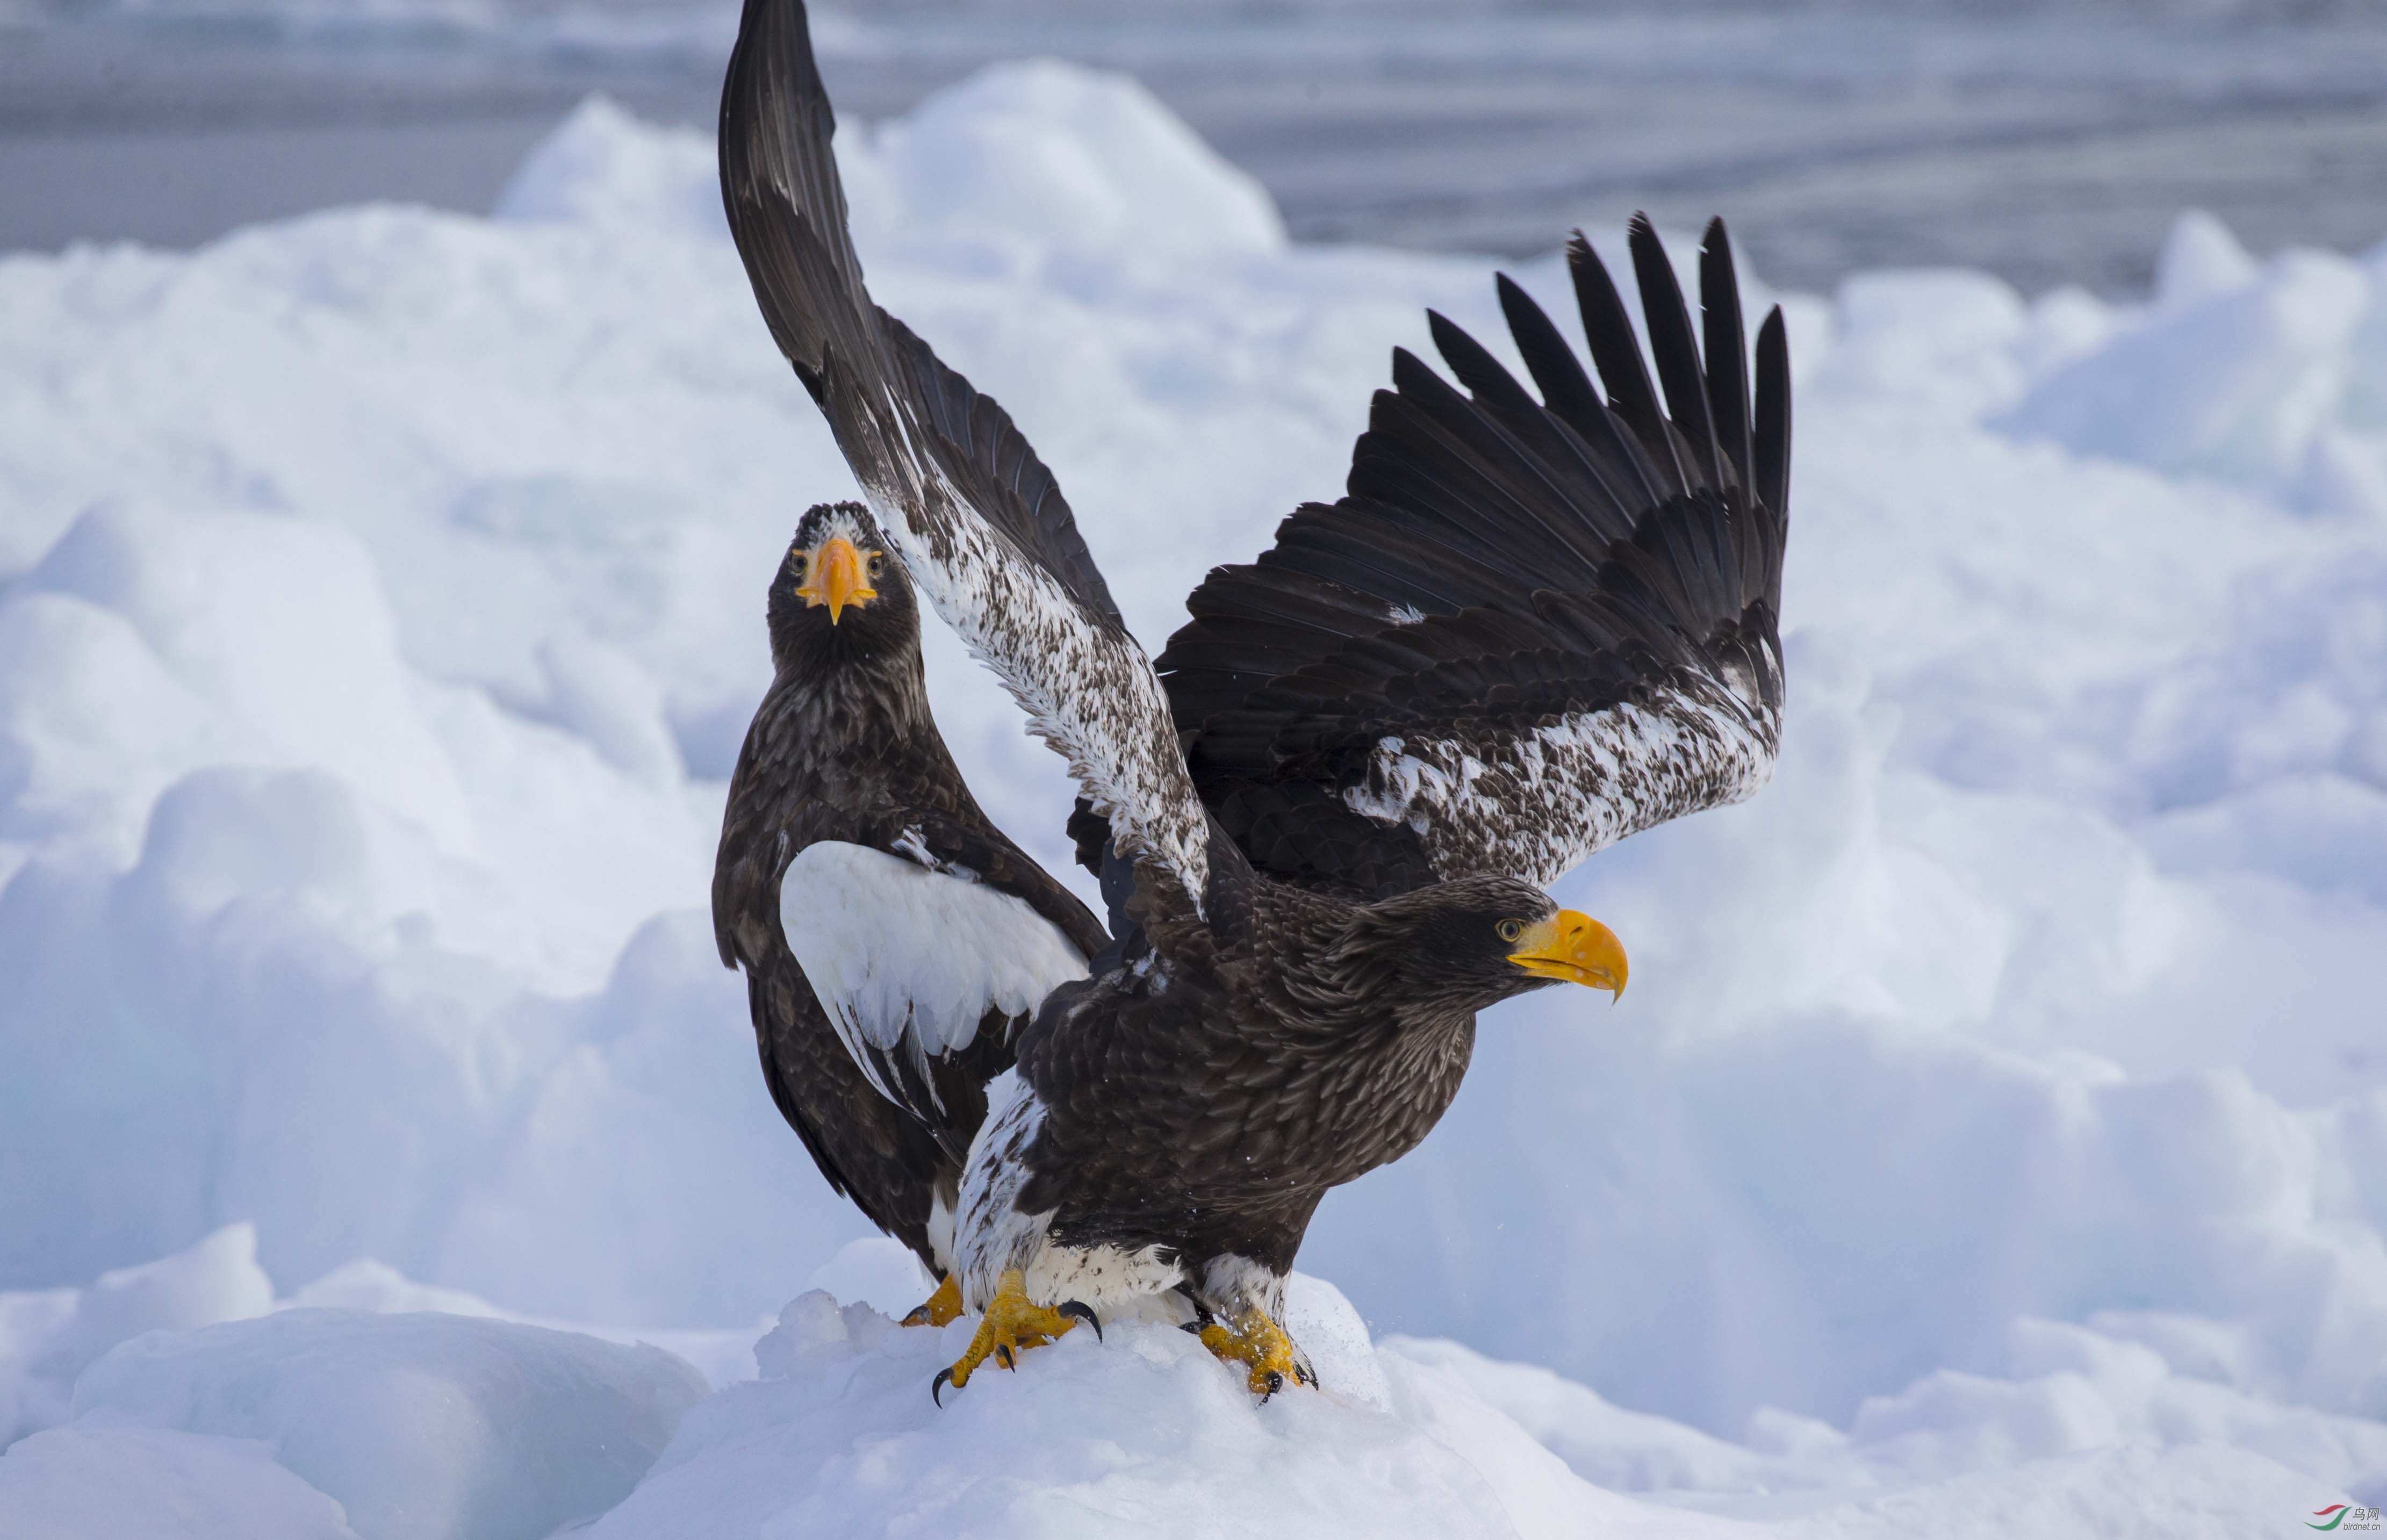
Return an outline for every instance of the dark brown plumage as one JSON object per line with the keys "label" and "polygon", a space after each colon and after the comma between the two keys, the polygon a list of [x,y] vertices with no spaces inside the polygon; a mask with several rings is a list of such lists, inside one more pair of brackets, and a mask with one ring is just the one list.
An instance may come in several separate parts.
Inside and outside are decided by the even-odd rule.
{"label": "dark brown plumage", "polygon": [[[713,890],[715,932],[725,965],[744,969],[764,1078],[774,1100],[831,1184],[942,1277],[951,1259],[929,1222],[939,1197],[950,1216],[968,1143],[984,1114],[986,1082],[1010,1067],[1016,1020],[991,1012],[966,1048],[950,1054],[885,1055],[874,1067],[896,1094],[882,1094],[839,1033],[790,948],[782,923],[783,886],[797,857],[824,841],[862,847],[921,865],[933,861],[969,873],[977,884],[1020,899],[1064,935],[1081,956],[1092,956],[1108,940],[1091,913],[991,823],[974,800],[937,731],[924,689],[917,607],[893,557],[862,573],[877,592],[833,621],[827,606],[803,599],[801,563],[840,527],[853,530],[865,553],[880,544],[865,509],[850,503],[817,507],[806,514],[770,588],[767,617],[776,674],[743,744],[727,799]],[[920,934],[899,940],[922,949],[953,943],[954,938]]]}
{"label": "dark brown plumage", "polygon": [[1029,1177],[1013,1202],[1022,1213],[1052,1213],[1047,1240],[1057,1246],[1163,1247],[1208,1308],[1225,1312],[1243,1302],[1201,1281],[1214,1261],[1242,1257],[1280,1277],[1289,1270],[1312,1212],[1325,1193],[1412,1150],[1446,1111],[1471,1059],[1477,1011],[1555,980],[1527,976],[1507,960],[1516,944],[1499,935],[1503,920],[1531,926],[1558,908],[1530,883],[1482,877],[1365,908],[1252,876],[1246,868],[1213,882],[1211,922],[1144,911],[1130,940],[1139,962],[1082,985],[1066,986],[1018,1041],[1019,1074],[1042,1107],[1039,1141],[1022,1155]]}
{"label": "dark brown plumage", "polygon": [[766,317],[923,591],[1067,760],[1086,799],[1073,827],[1110,903],[1118,941],[1087,979],[1059,986],[1016,1040],[1017,1073],[990,1088],[987,1121],[964,1174],[954,1250],[969,1301],[986,1311],[977,1342],[946,1379],[961,1384],[979,1361],[1134,1297],[1181,1289],[1214,1350],[1245,1363],[1263,1392],[1302,1367],[1281,1329],[1282,1281],[1322,1193],[1413,1148],[1443,1114],[1463,1077],[1480,1009],[1559,979],[1622,990],[1625,962],[1612,934],[1539,890],[1589,853],[1640,828],[1749,795],[1772,771],[1784,691],[1777,623],[1788,458],[1787,360],[1778,312],[1761,330],[1751,390],[1729,249],[1719,223],[1702,248],[1703,325],[1695,329],[1656,235],[1636,220],[1631,238],[1655,381],[1608,271],[1579,236],[1568,255],[1599,387],[1542,310],[1505,279],[1499,296],[1538,399],[1459,327],[1430,318],[1457,388],[1404,351],[1355,451],[1345,498],[1299,509],[1256,563],[1214,571],[1156,669],[1126,633],[1055,487],[1005,416],[869,300],[846,229],[823,94],[798,0],[748,0],[722,106],[722,179],[732,228]]}
{"label": "dark brown plumage", "polygon": [[[1582,315],[1604,378],[1622,383],[1606,405],[1544,310],[1504,275],[1500,304],[1544,399],[1538,402],[1470,335],[1431,314],[1433,340],[1470,395],[1462,395],[1406,350],[1395,350],[1395,391],[1378,393],[1342,499],[1299,509],[1256,563],[1215,569],[1187,600],[1192,616],[1156,661],[1201,801],[1259,869],[1286,880],[1360,898],[1403,892],[1468,869],[1527,872],[1547,882],[1628,827],[1593,841],[1536,815],[1531,786],[1512,784],[1516,816],[1434,849],[1419,827],[1361,811],[1385,741],[1511,738],[1567,716],[1744,688],[1765,723],[1780,709],[1779,609],[1788,421],[1787,355],[1778,311],[1761,332],[1754,450],[1730,247],[1718,222],[1701,252],[1712,372],[1703,374],[1670,263],[1645,221],[1631,234],[1673,423],[1660,412],[1622,303],[1602,263],[1578,234],[1567,252]],[[1733,799],[1727,786],[1649,792],[1623,766],[1591,789],[1609,804],[1652,802],[1664,816]],[[1090,868],[1108,830],[1082,805],[1072,828]],[[1709,756],[1709,771],[1745,772],[1733,756]]]}

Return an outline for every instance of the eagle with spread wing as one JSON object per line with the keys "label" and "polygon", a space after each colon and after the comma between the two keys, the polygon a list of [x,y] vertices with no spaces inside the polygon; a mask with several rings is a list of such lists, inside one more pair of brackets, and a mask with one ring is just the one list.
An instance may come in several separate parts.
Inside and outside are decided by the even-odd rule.
{"label": "eagle with spread wing", "polygon": [[1458,384],[1399,350],[1337,502],[1301,507],[1255,563],[1214,570],[1156,666],[1127,631],[1049,476],[1017,476],[1025,448],[1004,414],[867,297],[829,144],[835,121],[813,59],[801,0],[747,0],[724,95],[719,151],[729,222],[769,328],[815,401],[919,591],[1007,688],[1080,787],[1080,850],[1100,873],[1117,939],[1086,978],[1059,985],[1016,1036],[962,1177],[953,1250],[977,1334],[935,1389],[1109,1310],[1174,1293],[1205,1342],[1264,1395],[1308,1371],[1282,1326],[1283,1281],[1323,1193],[1416,1147],[1457,1094],[1481,1009],[1558,981],[1623,991],[1627,962],[1614,935],[1542,890],[1588,854],[1643,827],[1751,795],[1772,772],[1784,676],[1777,625],[1789,463],[1789,366],[1778,310],[1758,331],[1753,387],[1731,252],[1720,222],[1702,243],[1696,326],[1656,234],[1637,219],[1629,238],[1655,379],[1610,272],[1578,234],[1566,255],[1598,385],[1551,318],[1504,277],[1498,298],[1533,390],[1446,319],[1431,316],[1433,340]]}

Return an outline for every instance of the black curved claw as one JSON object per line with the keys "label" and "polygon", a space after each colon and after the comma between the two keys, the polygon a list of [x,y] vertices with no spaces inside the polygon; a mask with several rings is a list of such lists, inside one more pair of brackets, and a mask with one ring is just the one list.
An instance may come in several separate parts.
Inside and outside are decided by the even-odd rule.
{"label": "black curved claw", "polygon": [[954,1371],[950,1366],[940,1370],[932,1382],[932,1401],[941,1407],[941,1393],[942,1388],[954,1382]]}
{"label": "black curved claw", "polygon": [[998,1344],[994,1349],[994,1356],[998,1363],[1007,1370],[1016,1370],[1016,1362],[1013,1351],[1008,1344]]}
{"label": "black curved claw", "polygon": [[1081,1320],[1092,1328],[1099,1342],[1103,1339],[1103,1330],[1094,1311],[1082,1302],[1071,1300],[1060,1303],[1055,1306],[1055,1313],[1066,1318]]}
{"label": "black curved claw", "polygon": [[1283,1388],[1284,1377],[1280,1371],[1270,1370],[1267,1377],[1267,1390],[1260,1395],[1260,1404],[1264,1404]]}
{"label": "black curved claw", "polygon": [[1199,1336],[1203,1330],[1205,1323],[1197,1319],[1181,1324],[1179,1329],[1186,1333]]}

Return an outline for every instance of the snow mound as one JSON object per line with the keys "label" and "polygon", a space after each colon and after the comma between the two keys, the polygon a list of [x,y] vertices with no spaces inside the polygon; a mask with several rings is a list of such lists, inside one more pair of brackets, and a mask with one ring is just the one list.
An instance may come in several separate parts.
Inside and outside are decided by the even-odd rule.
{"label": "snow mound", "polygon": [[[1105,256],[1216,257],[1278,253],[1288,242],[1280,215],[1259,183],[1216,153],[1132,76],[1043,60],[992,65],[928,101],[910,117],[882,125],[844,122],[834,144],[860,245],[996,246],[1020,261],[1052,249]],[[679,236],[726,238],[713,137],[698,131],[652,129],[601,95],[587,99],[526,156],[494,207],[499,220],[567,222]]]}
{"label": "snow mound", "polygon": [[[2001,1374],[1935,1373],[1862,1406],[1848,1430],[1776,1410],[1753,1417],[1743,1443],[1619,1406],[1544,1369],[1493,1360],[1452,1342],[1401,1338],[1379,1345],[1339,1290],[1306,1274],[1292,1279],[1287,1319],[1326,1384],[1259,1404],[1184,1332],[1119,1320],[1026,1357],[1016,1375],[990,1370],[935,1411],[925,1384],[966,1342],[970,1325],[905,1332],[885,1311],[815,1290],[791,1302],[751,1352],[761,1377],[717,1374],[712,1397],[670,1354],[493,1319],[485,1302],[411,1283],[380,1264],[353,1263],[307,1289],[270,1320],[145,1335],[116,1349],[83,1375],[69,1424],[20,1440],[0,1458],[0,1533],[48,1536],[546,1535],[560,1514],[571,1534],[879,1533],[920,1524],[960,1534],[1211,1534],[1280,1521],[1315,1534],[1996,1534],[1998,1522],[2048,1525],[2029,1533],[2234,1533],[2266,1524],[2309,1494],[2387,1490],[2387,1427],[2280,1405],[2226,1386],[2248,1356],[2239,1336],[2179,1318],[2106,1316],[2094,1329],[2018,1322]],[[848,1247],[826,1272],[895,1277],[901,1249],[882,1239]],[[154,1269],[195,1280],[255,1271],[235,1243]],[[322,1298],[400,1311],[434,1303],[459,1314],[380,1316],[307,1306]]]}
{"label": "snow mound", "polygon": [[714,145],[711,137],[692,130],[658,129],[639,121],[603,95],[588,96],[527,154],[499,194],[492,211],[498,220],[527,221],[561,221],[638,231],[726,238],[727,227],[720,195]]}
{"label": "snow mound", "polygon": [[505,1322],[446,1315],[375,1315],[335,1309],[301,1308],[188,1332],[150,1334],[120,1346],[83,1375],[74,1395],[76,1424],[44,1440],[131,1426],[266,1444],[283,1468],[339,1502],[348,1526],[366,1540],[539,1540],[568,1521],[605,1510],[625,1496],[664,1447],[683,1414],[707,1393],[698,1373],[667,1352]]}
{"label": "snow mound", "polygon": [[2010,1331],[1997,1374],[1936,1370],[1894,1395],[1866,1398],[1846,1428],[1767,1407],[1750,1420],[1741,1443],[1717,1437],[1667,1419],[1624,1408],[1545,1369],[1489,1359],[1454,1342],[1397,1338],[1384,1344],[1384,1355],[1447,1374],[1516,1422],[1587,1482],[1610,1490],[1725,1504],[1749,1514],[1764,1510],[1767,1495],[1904,1490],[1987,1471],[2025,1471],[2046,1462],[2128,1450],[2241,1448],[2330,1489],[2374,1495],[2387,1490],[2387,1430],[2376,1421],[2280,1406],[2229,1386],[2217,1370],[2242,1344],[2195,1320],[2116,1315],[2100,1319],[2101,1331],[2024,1319]]}
{"label": "snow mound", "polygon": [[0,1513],[11,1540],[360,1540],[337,1502],[275,1462],[272,1450],[262,1442],[135,1427],[78,1425],[41,1433],[16,1445],[0,1457]]}
{"label": "snow mound", "polygon": [[694,1410],[639,1489],[587,1532],[597,1540],[686,1540],[760,1534],[930,1533],[971,1537],[1283,1533],[1322,1536],[1800,1535],[2229,1533],[2229,1524],[2272,1524],[2321,1487],[2255,1453],[2196,1442],[2197,1427],[2096,1438],[2065,1409],[1982,1430],[2006,1445],[1947,1476],[1893,1439],[1856,1451],[1832,1432],[1779,1420],[1775,1453],[1733,1445],[1661,1419],[1623,1413],[1545,1371],[1486,1361],[1452,1344],[1401,1341],[1376,1351],[1356,1315],[1328,1285],[1296,1274],[1293,1326],[1317,1359],[1325,1388],[1254,1402],[1240,1379],[1180,1330],[1120,1322],[1025,1356],[1015,1374],[988,1370],[938,1410],[926,1392],[930,1378],[967,1343],[969,1324],[907,1332],[873,1309],[814,1292],[797,1299],[757,1349],[764,1378],[726,1390]]}
{"label": "snow mound", "polygon": [[2159,255],[2155,273],[2155,297],[2158,308],[2176,310],[2190,308],[2202,301],[2251,284],[2258,275],[2259,266],[2220,218],[2201,208],[2185,210],[2179,216]]}
{"label": "snow mound", "polygon": [[224,1227],[179,1255],[107,1273],[82,1288],[0,1294],[0,1448],[29,1433],[65,1420],[78,1376],[117,1344],[152,1330],[181,1330],[258,1316],[272,1307],[272,1282],[257,1263],[255,1226],[242,1223]]}
{"label": "snow mound", "polygon": [[2377,347],[2387,305],[2387,261],[2362,264],[2330,253],[2291,250],[2257,266],[2211,214],[2184,214],[2164,251],[2156,306],[2103,347],[2037,383],[2002,419],[2018,435],[2050,438],[2079,451],[2136,461],[2170,473],[2192,473],[2263,491],[2313,510],[2387,518],[2387,445],[2359,421],[2382,365]]}
{"label": "snow mound", "polygon": [[1132,77],[1046,60],[991,66],[872,135],[861,154],[841,134],[839,148],[858,237],[932,241],[1007,236],[1038,246],[1115,254],[1126,248],[1175,255],[1265,255],[1282,250],[1288,239],[1273,202],[1255,179],[1222,158]]}
{"label": "snow mound", "polygon": [[[729,1275],[705,1247],[630,1246],[658,1290],[607,1273],[587,1294],[518,1287],[560,1232],[598,1236],[639,1209],[709,1223],[681,1194],[699,1177],[723,1205],[765,1206],[804,1166],[768,1104],[754,1105],[741,990],[720,967],[701,915],[653,914],[658,893],[700,903],[712,827],[676,759],[651,673],[570,633],[543,653],[556,685],[537,715],[504,712],[483,691],[436,684],[406,658],[373,562],[359,537],[326,521],[117,502],[87,511],[0,600],[0,829],[29,855],[0,896],[0,1021],[19,1071],[0,1092],[0,1153],[46,1180],[13,1192],[0,1281],[41,1281],[158,1252],[227,1218],[255,1219],[268,1268],[304,1280],[362,1254],[429,1272],[548,1314],[707,1326],[760,1313],[730,1302],[676,1315],[661,1298]],[[711,1152],[688,1168],[645,1158],[600,1190],[555,1132],[619,1151],[676,1121]],[[793,1241],[746,1252],[762,1299],[799,1267]]]}
{"label": "snow mound", "polygon": [[[1427,1404],[1375,1411],[1334,1395],[1282,1395],[1257,1407],[1239,1379],[1181,1330],[1120,1322],[1100,1342],[1082,1331],[1025,1358],[1018,1373],[985,1372],[939,1411],[927,1393],[930,1378],[968,1342],[967,1322],[940,1332],[902,1330],[875,1311],[816,1293],[798,1298],[758,1350],[766,1377],[726,1391],[697,1410],[641,1488],[588,1532],[599,1540],[791,1533],[876,1533],[914,1528],[951,1534],[1045,1536],[1113,1533],[1510,1535],[1517,1495],[1535,1500],[1525,1533],[1554,1534],[1560,1499],[1582,1500],[1591,1513],[1627,1506],[1574,1482],[1559,1463],[1497,1415]],[[1501,1471],[1508,1492],[1486,1480],[1486,1467]],[[1331,1386],[1339,1366],[1318,1366]]]}

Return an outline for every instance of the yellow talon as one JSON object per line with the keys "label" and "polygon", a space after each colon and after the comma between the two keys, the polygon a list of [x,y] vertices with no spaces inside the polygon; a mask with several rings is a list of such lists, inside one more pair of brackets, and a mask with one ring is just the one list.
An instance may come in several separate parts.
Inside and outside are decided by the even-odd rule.
{"label": "yellow talon", "polygon": [[959,1318],[965,1312],[957,1277],[948,1273],[929,1297],[906,1315],[900,1323],[904,1327],[928,1326],[941,1327]]}
{"label": "yellow talon", "polygon": [[1033,1304],[1026,1295],[1023,1273],[1018,1269],[1007,1269],[1001,1275],[994,1298],[989,1302],[968,1348],[952,1367],[940,1371],[932,1384],[932,1396],[940,1402],[943,1386],[965,1387],[973,1372],[991,1357],[1005,1369],[1016,1369],[1017,1353],[1042,1344],[1072,1329],[1080,1319],[1093,1325],[1099,1337],[1102,1328],[1088,1306],[1073,1301],[1049,1307]]}
{"label": "yellow talon", "polygon": [[1213,1319],[1199,1327],[1199,1339],[1217,1357],[1246,1366],[1248,1389],[1265,1399],[1289,1382],[1315,1383],[1315,1378],[1307,1368],[1289,1336],[1262,1310],[1250,1307],[1225,1323]]}

